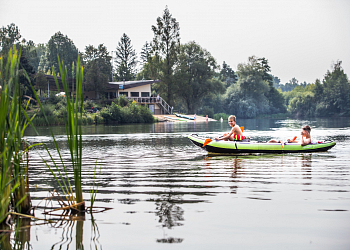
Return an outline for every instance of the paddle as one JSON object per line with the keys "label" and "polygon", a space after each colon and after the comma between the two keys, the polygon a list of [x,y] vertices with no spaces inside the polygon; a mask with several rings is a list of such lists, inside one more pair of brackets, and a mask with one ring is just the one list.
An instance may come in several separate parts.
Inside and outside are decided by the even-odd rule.
{"label": "paddle", "polygon": [[[204,147],[212,141],[212,139],[208,138],[204,141],[204,143],[202,147]],[[240,128],[243,133],[244,130],[244,126],[241,126]]]}

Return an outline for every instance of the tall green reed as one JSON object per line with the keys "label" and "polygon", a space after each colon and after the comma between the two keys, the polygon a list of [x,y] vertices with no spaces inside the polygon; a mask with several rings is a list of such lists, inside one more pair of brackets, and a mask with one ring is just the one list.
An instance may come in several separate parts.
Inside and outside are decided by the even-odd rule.
{"label": "tall green reed", "polygon": [[[83,68],[80,64],[80,58],[78,57],[76,68],[73,63],[72,68],[76,70],[75,76],[76,76],[75,86],[72,82],[72,89],[70,91],[67,79],[68,75],[64,62],[59,60],[59,68],[62,81],[63,90],[64,90],[67,102],[67,110],[65,120],[65,125],[68,144],[74,177],[74,186],[75,196],[74,196],[73,188],[69,179],[67,167],[66,166],[52,130],[50,130],[54,142],[55,148],[58,154],[60,163],[63,168],[62,172],[58,163],[54,159],[54,158],[46,146],[44,145],[49,155],[53,166],[50,165],[47,161],[43,159],[49,169],[58,183],[65,197],[68,204],[63,203],[73,211],[78,212],[85,211],[85,202],[83,201],[82,184],[81,171],[82,173],[82,124],[81,124],[83,108]],[[43,113],[47,126],[51,125],[50,124],[46,115],[43,107],[36,93],[34,92],[36,98]],[[58,91],[60,91],[60,86],[53,66],[52,69]]]}
{"label": "tall green reed", "polygon": [[[69,93],[67,79],[67,69],[64,65],[63,61],[59,65],[63,88],[66,94],[67,104],[67,121],[65,121],[67,138],[73,167],[75,189],[76,201],[78,203],[83,203],[82,184],[81,172],[82,170],[82,127],[81,120],[82,122],[83,102],[83,68],[80,64],[80,59],[78,56],[76,71],[76,85],[74,91],[74,84],[72,84],[72,90],[71,94]],[[78,210],[85,210],[85,205],[84,203],[78,206]],[[56,85],[59,90],[59,84],[55,73],[53,69]],[[72,72],[74,69],[74,62],[73,64]],[[73,95],[75,90],[75,96]]]}
{"label": "tall green reed", "polygon": [[[29,214],[31,209],[31,202],[28,183],[28,165],[23,162],[24,158],[29,150],[32,146],[27,146],[25,141],[22,139],[26,128],[32,122],[33,116],[30,120],[25,110],[21,105],[21,93],[19,79],[19,68],[21,52],[14,47],[9,52],[6,64],[4,64],[3,57],[0,57],[0,84],[1,88],[0,103],[0,132],[1,136],[0,141],[0,225],[5,219],[10,211],[9,207],[11,201],[13,209],[20,213],[24,213]],[[26,108],[29,106],[28,101]]]}

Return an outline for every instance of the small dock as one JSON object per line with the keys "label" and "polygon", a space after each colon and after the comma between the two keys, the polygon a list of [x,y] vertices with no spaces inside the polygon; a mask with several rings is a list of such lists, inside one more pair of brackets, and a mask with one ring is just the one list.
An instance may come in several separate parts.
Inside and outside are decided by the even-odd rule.
{"label": "small dock", "polygon": [[[159,122],[186,122],[184,121],[191,122],[205,122],[207,121],[206,117],[202,116],[196,115],[196,120],[192,120],[178,117],[175,115],[163,114],[161,115],[154,115],[155,118],[158,119]],[[208,121],[216,121],[215,119],[209,118],[208,117]],[[194,115],[188,115],[186,116],[193,117],[194,117]],[[176,120],[179,119],[181,120]]]}

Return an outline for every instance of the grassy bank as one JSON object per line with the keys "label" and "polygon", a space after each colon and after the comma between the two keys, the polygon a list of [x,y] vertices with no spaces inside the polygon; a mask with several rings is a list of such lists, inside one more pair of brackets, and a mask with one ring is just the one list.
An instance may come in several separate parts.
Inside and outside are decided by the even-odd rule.
{"label": "grassy bank", "polygon": [[[90,100],[84,102],[82,115],[80,121],[82,125],[102,124],[115,123],[151,123],[155,121],[151,112],[146,106],[142,106],[129,101],[124,97],[122,96],[115,99],[110,105],[102,106],[101,104],[95,103]],[[42,105],[43,109],[32,108],[31,113],[32,115],[37,114],[32,123],[36,126],[47,126],[47,123],[43,113],[45,113],[48,119],[49,125],[64,125],[64,118],[66,115],[66,110],[67,102],[65,97],[60,97],[52,96]],[[88,112],[92,110],[95,113]]]}

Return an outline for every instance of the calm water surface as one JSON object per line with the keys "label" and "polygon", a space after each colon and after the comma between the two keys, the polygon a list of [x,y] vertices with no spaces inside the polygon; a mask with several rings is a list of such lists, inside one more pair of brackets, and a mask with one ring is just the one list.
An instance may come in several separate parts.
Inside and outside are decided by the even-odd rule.
{"label": "calm water surface", "polygon": [[[84,127],[84,155],[83,184],[85,201],[90,201],[89,192],[93,184],[91,172],[96,162],[101,171],[96,177],[98,190],[96,206],[113,208],[102,213],[86,214],[84,221],[66,221],[48,224],[41,222],[34,223],[25,231],[32,249],[106,249],[309,249],[350,249],[350,119],[280,120],[262,119],[238,120],[239,126],[245,126],[245,134],[254,140],[287,139],[300,134],[300,126],[308,124],[313,128],[311,134],[314,140],[334,140],[338,144],[328,152],[278,155],[272,154],[233,155],[229,156],[210,155],[192,144],[186,137],[193,132],[213,137],[230,130],[227,122],[192,123],[162,123],[145,125],[95,126]],[[30,183],[33,205],[39,205],[35,215],[43,219],[43,201],[52,189],[59,188],[39,156],[47,157],[44,150],[37,148],[31,155]],[[53,147],[47,128],[39,128],[39,137],[29,130],[26,137],[31,143],[44,142]],[[63,150],[63,158],[69,159],[63,127],[55,127],[54,131]]]}

